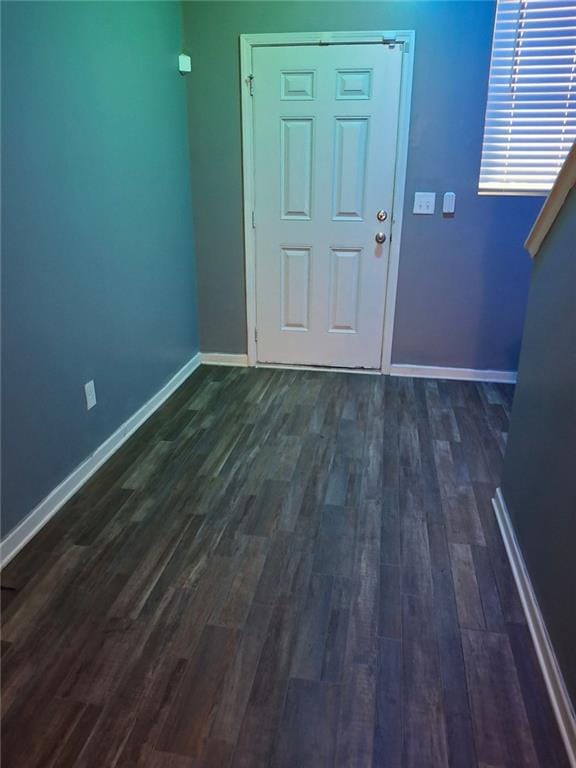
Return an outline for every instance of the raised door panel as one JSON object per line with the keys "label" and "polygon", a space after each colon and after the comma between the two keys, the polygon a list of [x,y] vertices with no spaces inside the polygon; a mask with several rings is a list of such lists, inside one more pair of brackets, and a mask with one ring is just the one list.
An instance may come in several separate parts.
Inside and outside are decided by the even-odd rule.
{"label": "raised door panel", "polygon": [[315,72],[306,70],[296,71],[298,70],[289,70],[281,72],[281,99],[285,101],[305,101],[314,99],[315,91]]}
{"label": "raised door panel", "polygon": [[340,333],[356,333],[358,325],[360,260],[362,249],[358,248],[332,248],[330,254],[330,308],[329,331]]}
{"label": "raised door panel", "polygon": [[311,216],[313,152],[313,120],[309,118],[282,118],[281,124],[281,214],[283,219],[310,220]]}
{"label": "raised door panel", "polygon": [[372,87],[372,70],[366,69],[352,69],[348,70],[338,70],[336,77],[336,100],[365,100],[370,99]]}
{"label": "raised door panel", "polygon": [[310,263],[311,255],[311,249],[306,247],[296,247],[294,248],[282,248],[281,253],[281,326],[283,331],[307,331],[309,326]]}
{"label": "raised door panel", "polygon": [[366,178],[366,167],[368,147],[368,128],[369,122],[367,117],[348,117],[335,119],[333,193],[333,220],[362,221],[364,217],[363,213]]}

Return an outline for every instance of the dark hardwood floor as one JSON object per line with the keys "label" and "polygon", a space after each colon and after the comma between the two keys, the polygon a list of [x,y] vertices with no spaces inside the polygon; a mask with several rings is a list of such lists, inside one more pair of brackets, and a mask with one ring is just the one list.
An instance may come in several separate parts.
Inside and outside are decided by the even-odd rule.
{"label": "dark hardwood floor", "polygon": [[501,473],[512,387],[334,373],[202,367],[3,571],[3,767],[65,766],[142,766],[158,768],[322,768],[329,766],[404,768],[564,768],[567,764],[490,503]]}

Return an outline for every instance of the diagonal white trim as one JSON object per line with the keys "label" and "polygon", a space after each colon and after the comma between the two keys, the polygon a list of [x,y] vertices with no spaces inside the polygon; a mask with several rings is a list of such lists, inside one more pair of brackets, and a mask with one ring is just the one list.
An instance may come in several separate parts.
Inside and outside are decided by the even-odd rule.
{"label": "diagonal white trim", "polygon": [[493,506],[521,600],[529,629],[532,637],[539,662],[568,756],[572,768],[576,768],[576,718],[536,596],[530,578],[501,489],[499,487],[493,500]]}
{"label": "diagonal white trim", "polygon": [[400,259],[401,237],[402,233],[409,147],[412,90],[414,65],[415,31],[403,33],[394,33],[405,40],[400,92],[400,103],[397,138],[391,237],[386,289],[381,367],[382,373],[389,374],[392,364],[392,353]]}
{"label": "diagonal white trim", "polygon": [[[393,364],[390,369],[390,375],[396,376],[438,379],[449,379],[485,382],[516,383],[516,371],[507,371],[455,368],[446,367]],[[288,364],[262,363],[258,362],[254,365],[259,368],[273,368],[282,369],[354,373],[358,374],[379,375],[383,373],[380,369],[375,370],[360,368],[340,368],[319,366]],[[251,365],[247,354],[212,353],[201,353],[202,364],[243,367]]]}
{"label": "diagonal white trim", "polygon": [[0,542],[0,567],[5,566],[20,550],[87,481],[173,393],[201,364],[201,354],[197,353],[149,400],[124,423],[42,501]]}
{"label": "diagonal white trim", "polygon": [[448,379],[487,382],[506,383],[515,383],[517,378],[516,371],[489,370],[420,365],[406,364],[392,364],[390,368],[390,375],[399,376],[438,379]]}
{"label": "diagonal white trim", "polygon": [[337,367],[315,366],[291,364],[269,363],[259,363],[254,367],[266,369],[273,369],[303,371],[310,371],[336,373],[375,375],[379,376],[383,374],[380,369],[349,368]]}

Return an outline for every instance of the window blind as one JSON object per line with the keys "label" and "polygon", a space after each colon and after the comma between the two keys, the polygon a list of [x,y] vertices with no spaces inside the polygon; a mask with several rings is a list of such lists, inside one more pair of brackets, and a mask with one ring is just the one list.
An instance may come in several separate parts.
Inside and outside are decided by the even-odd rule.
{"label": "window blind", "polygon": [[496,13],[479,185],[479,192],[545,192],[550,189],[576,136],[576,0],[498,0]]}

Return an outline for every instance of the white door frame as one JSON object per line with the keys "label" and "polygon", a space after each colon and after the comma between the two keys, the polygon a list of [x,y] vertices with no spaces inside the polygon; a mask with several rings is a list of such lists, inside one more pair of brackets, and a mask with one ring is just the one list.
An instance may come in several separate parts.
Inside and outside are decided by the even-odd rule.
{"label": "white door frame", "polygon": [[415,31],[388,31],[248,34],[240,35],[240,67],[241,81],[244,235],[248,356],[248,365],[253,366],[257,364],[256,319],[256,257],[254,219],[254,163],[253,140],[252,61],[252,48],[262,46],[326,45],[333,44],[383,44],[395,42],[404,46],[404,58],[401,78],[398,135],[397,142],[389,257],[385,303],[381,372],[390,373],[399,263],[400,247],[407,167],[414,55]]}

